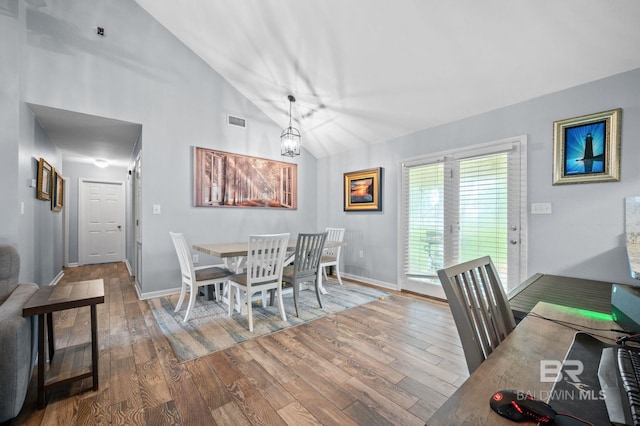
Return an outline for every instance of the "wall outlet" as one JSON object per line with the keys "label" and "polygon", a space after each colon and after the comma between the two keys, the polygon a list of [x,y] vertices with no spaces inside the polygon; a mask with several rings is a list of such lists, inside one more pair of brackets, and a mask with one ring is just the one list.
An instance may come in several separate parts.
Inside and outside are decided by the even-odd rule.
{"label": "wall outlet", "polygon": [[543,214],[552,214],[552,207],[551,203],[532,203],[531,206],[531,213],[532,215]]}
{"label": "wall outlet", "polygon": [[198,264],[199,262],[199,256],[198,254],[194,254],[193,253],[192,258],[194,264]]}
{"label": "wall outlet", "polygon": [[158,204],[154,204],[152,210],[154,215],[160,215],[161,213],[161,206]]}

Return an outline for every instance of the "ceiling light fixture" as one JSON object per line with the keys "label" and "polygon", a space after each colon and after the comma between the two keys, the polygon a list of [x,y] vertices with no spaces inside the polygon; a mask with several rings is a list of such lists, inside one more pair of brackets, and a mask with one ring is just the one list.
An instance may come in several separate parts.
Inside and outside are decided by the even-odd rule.
{"label": "ceiling light fixture", "polygon": [[94,165],[100,168],[105,168],[109,165],[109,161],[105,159],[95,159],[94,161]]}
{"label": "ceiling light fixture", "polygon": [[287,156],[292,157],[300,155],[300,139],[301,139],[299,130],[293,127],[292,128],[291,109],[291,104],[296,101],[293,95],[288,95],[289,105],[289,126],[281,132],[281,156]]}

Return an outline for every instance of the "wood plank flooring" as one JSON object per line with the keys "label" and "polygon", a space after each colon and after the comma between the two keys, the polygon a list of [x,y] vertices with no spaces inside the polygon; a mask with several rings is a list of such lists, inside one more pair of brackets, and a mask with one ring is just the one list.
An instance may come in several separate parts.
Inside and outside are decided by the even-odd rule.
{"label": "wood plank flooring", "polygon": [[[146,302],[138,300],[133,283],[123,263],[65,269],[64,282],[103,278],[105,285],[105,303],[98,306],[100,360],[99,365],[99,389],[92,392],[90,378],[52,390],[48,396],[48,404],[42,411],[36,408],[36,379],[34,375],[21,413],[9,425],[286,425],[319,424],[334,425],[424,425],[427,419],[468,376],[463,354],[451,314],[446,303],[394,292],[390,297],[267,336],[191,361],[179,363],[158,326]],[[89,341],[89,308],[80,308],[54,314],[57,348]],[[83,363],[82,354],[62,363],[69,368]]]}

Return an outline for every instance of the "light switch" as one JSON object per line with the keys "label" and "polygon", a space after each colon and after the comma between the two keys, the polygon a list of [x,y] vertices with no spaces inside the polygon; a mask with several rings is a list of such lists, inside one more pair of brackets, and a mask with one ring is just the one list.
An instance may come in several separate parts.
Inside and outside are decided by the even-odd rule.
{"label": "light switch", "polygon": [[153,214],[156,215],[160,215],[161,213],[161,206],[158,204],[154,204],[153,207]]}

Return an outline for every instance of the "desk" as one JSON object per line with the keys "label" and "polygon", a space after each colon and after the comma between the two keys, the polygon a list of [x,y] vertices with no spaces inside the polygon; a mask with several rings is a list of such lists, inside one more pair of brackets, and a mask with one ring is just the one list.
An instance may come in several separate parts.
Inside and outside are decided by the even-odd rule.
{"label": "desk", "polygon": [[560,305],[573,307],[607,314],[611,314],[611,299],[612,283],[571,277],[537,273],[517,287],[508,292],[509,303],[516,319],[522,319],[539,301]]}
{"label": "desk", "polygon": [[[93,377],[93,390],[98,390],[98,353],[97,318],[96,305],[104,302],[104,285],[102,279],[40,287],[23,307],[23,317],[38,315],[38,373],[37,400],[38,408],[44,408],[45,391],[50,388],[86,378]],[[50,372],[55,369],[52,366],[55,352],[54,343],[54,326],[52,316],[53,312],[76,308],[89,305],[91,314],[91,352],[92,356],[91,371],[81,372],[74,376],[65,378],[53,377],[47,381],[45,377],[45,315],[48,334],[48,346],[49,352]],[[81,353],[86,345],[80,345],[76,347],[64,349],[66,350],[76,350]],[[56,360],[65,358],[60,356]]]}
{"label": "desk", "polygon": [[[515,425],[512,421],[500,416],[490,408],[489,401],[495,391],[503,389],[513,389],[529,392],[533,395],[548,395],[554,383],[540,381],[540,360],[556,360],[562,362],[572,342],[576,330],[529,315],[521,321],[513,331],[447,401],[438,410],[427,422],[428,426],[469,424],[480,425]],[[532,312],[550,318],[598,328],[615,328],[615,323],[610,319],[605,320],[586,316],[577,309],[541,302],[534,307]],[[615,338],[618,334],[610,332],[594,332],[599,335]]]}

